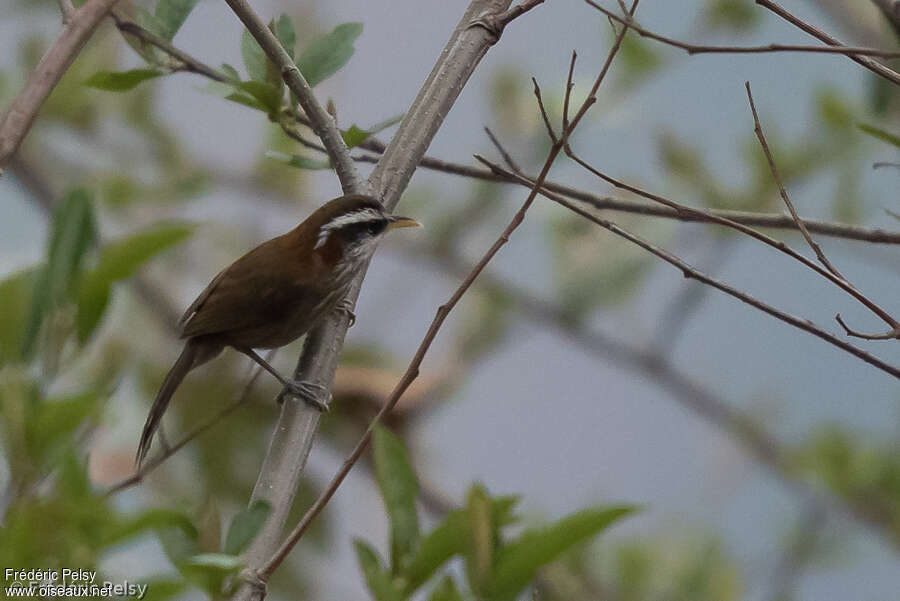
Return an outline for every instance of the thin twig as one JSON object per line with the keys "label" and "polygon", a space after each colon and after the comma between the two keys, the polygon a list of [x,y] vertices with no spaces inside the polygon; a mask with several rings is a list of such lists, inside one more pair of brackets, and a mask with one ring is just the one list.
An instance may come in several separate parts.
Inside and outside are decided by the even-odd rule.
{"label": "thin twig", "polygon": [[15,97],[7,110],[0,119],[0,175],[29,131],[42,105],[110,9],[119,0],[89,0],[74,13],[59,36],[29,76],[21,92]]}
{"label": "thin twig", "polygon": [[796,52],[838,54],[853,56],[874,56],[884,58],[900,58],[900,51],[893,51],[862,47],[836,46],[818,46],[783,44],[774,43],[766,45],[752,46],[701,45],[684,42],[655,33],[636,24],[633,20],[624,18],[598,4],[592,0],[583,0],[588,4],[604,14],[609,18],[634,31],[639,35],[685,51],[690,55],[715,53],[720,54],[750,54],[784,52]]}
{"label": "thin twig", "polygon": [[741,223],[736,222],[726,218],[716,216],[706,211],[678,203],[662,196],[645,191],[637,187],[615,179],[605,174],[581,158],[567,144],[566,154],[584,168],[608,183],[669,207],[677,211],[689,214],[704,215],[708,221],[725,226],[745,234],[789,256],[834,284],[846,292],[884,321],[893,327],[894,322],[893,317],[876,303],[858,290],[849,282],[789,247],[783,242],[775,239]]}
{"label": "thin twig", "polygon": [[[134,474],[111,486],[104,492],[103,497],[109,497],[143,481],[144,477],[189,443],[216,425],[246,402],[252,389],[263,370],[261,366],[253,364],[250,376],[235,400],[195,428],[175,443],[171,445],[166,445],[163,452],[145,462]],[[265,357],[266,361],[271,363],[278,349],[272,349]]]}
{"label": "thin twig", "polygon": [[542,119],[549,137],[554,144],[558,143],[558,138],[551,123],[542,98],[540,87],[535,77],[532,77],[533,88],[533,92],[536,97]]}
{"label": "thin twig", "polygon": [[[848,287],[856,290],[855,286],[846,279],[830,262],[818,244],[814,241],[798,216],[779,174],[773,156],[763,132],[749,83],[749,80],[745,85],[754,122],[754,131],[764,153],[774,180],[785,204],[807,243],[812,249],[818,259],[832,274],[846,283]],[[846,325],[838,313],[835,318],[848,335],[870,340],[900,339],[900,324],[891,315],[879,309],[875,313],[884,320],[891,328],[887,333],[877,334],[864,334],[851,329]],[[875,303],[865,305],[871,308]]]}
{"label": "thin twig", "polygon": [[[847,48],[841,42],[815,27],[805,22],[770,0],[756,0],[757,4],[764,7],[808,34],[831,46]],[[872,58],[851,54],[846,55],[850,59],[896,85],[900,85],[900,74]]]}
{"label": "thin twig", "polygon": [[827,258],[821,248],[812,238],[802,221],[799,217],[793,204],[788,195],[775,163],[774,158],[763,131],[752,93],[749,81],[745,81],[745,87],[754,123],[754,132],[759,142],[767,161],[775,183],[778,188],[780,195],[788,209],[792,218],[806,241],[824,267],[834,275],[846,281],[845,277],[835,268]]}
{"label": "thin twig", "polygon": [[[787,313],[769,305],[758,299],[731,286],[704,274],[679,258],[608,221],[595,216],[558,195],[544,189],[540,189],[541,194],[609,231],[634,243],[681,270],[685,278],[692,278],[718,289],[782,321],[811,334],[855,356],[882,371],[900,379],[900,367],[890,365],[878,358],[830,334],[812,322]],[[533,186],[532,182],[505,169],[501,166],[477,155],[477,159],[491,168],[508,174],[524,186]]]}

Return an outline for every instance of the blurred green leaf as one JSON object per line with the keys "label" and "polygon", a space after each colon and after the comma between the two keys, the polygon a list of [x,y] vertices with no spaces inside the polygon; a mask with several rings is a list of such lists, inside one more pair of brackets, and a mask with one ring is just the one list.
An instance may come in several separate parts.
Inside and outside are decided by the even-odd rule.
{"label": "blurred green leaf", "polygon": [[187,559],[184,563],[191,566],[210,569],[216,571],[232,572],[238,570],[242,565],[242,559],[238,556],[222,553],[201,553],[193,556]]}
{"label": "blurred green leaf", "polygon": [[30,455],[37,465],[47,463],[54,453],[63,450],[68,450],[72,442],[72,434],[89,417],[97,415],[101,407],[102,399],[95,391],[88,391],[80,394],[59,399],[48,399],[34,406],[34,413],[30,416],[26,431],[26,441]]}
{"label": "blurred green leaf", "polygon": [[446,576],[437,587],[436,586],[429,597],[429,601],[462,601],[462,597],[458,591],[454,582],[450,576]]}
{"label": "blurred green leaf", "polygon": [[376,601],[403,601],[406,597],[395,583],[390,573],[383,567],[383,563],[378,554],[369,544],[357,538],[354,542],[358,561],[363,573],[370,592]]}
{"label": "blurred green leaf", "polygon": [[108,244],[102,248],[97,265],[91,270],[85,273],[79,290],[77,323],[77,334],[80,342],[84,343],[94,331],[100,320],[108,302],[111,286],[115,283],[130,277],[146,262],[163,251],[185,240],[193,231],[192,226],[184,223],[174,223],[152,227],[130,235]]}
{"label": "blurred green leaf", "polygon": [[373,447],[376,479],[389,516],[391,531],[391,569],[394,574],[398,573],[416,547],[419,540],[419,527],[418,516],[415,505],[419,490],[417,479],[413,471],[405,446],[395,435],[383,426],[379,426],[374,432]]}
{"label": "blurred green leaf", "polygon": [[281,107],[282,95],[282,88],[265,82],[253,81],[244,81],[237,85],[242,90],[248,93],[257,100],[267,113],[271,115],[277,114]]}
{"label": "blurred green leaf", "polygon": [[359,145],[371,136],[376,134],[384,130],[401,121],[406,113],[402,113],[374,125],[370,128],[365,130],[360,128],[354,124],[346,130],[342,130],[342,136],[348,147],[352,148]]}
{"label": "blurred green leaf", "polygon": [[[417,552],[405,568],[403,574],[407,582],[407,593],[411,594],[423,584],[447,561],[455,555],[464,553],[468,543],[468,518],[466,510],[458,510],[449,513],[442,523],[422,538]],[[491,522],[501,527],[515,521],[513,510],[519,499],[513,496],[495,497],[491,502]]]}
{"label": "blurred green leaf", "polygon": [[[138,25],[160,36],[165,37],[169,27],[159,19],[155,14],[151,13],[141,6],[137,4],[133,4],[129,7],[132,9],[134,18]],[[126,36],[127,40],[132,36]]]}
{"label": "blurred green leaf", "polygon": [[190,557],[197,554],[199,532],[190,520],[186,523],[175,523],[156,529],[157,537],[167,557],[172,564],[178,566]]}
{"label": "blurred green leaf", "polygon": [[476,485],[471,488],[468,496],[466,512],[468,542],[465,555],[465,563],[466,571],[471,588],[478,596],[482,596],[493,578],[494,558],[495,548],[499,541],[499,525],[494,523],[490,500],[486,490],[480,486]]}
{"label": "blurred green leaf", "polygon": [[241,79],[239,74],[235,67],[227,63],[223,63],[220,67],[220,71],[230,79],[238,83]]}
{"label": "blurred green leaf", "polygon": [[317,38],[306,48],[297,60],[297,65],[307,82],[312,87],[330,77],[346,64],[354,53],[354,42],[363,30],[363,23],[346,23],[337,26],[332,32]]}
{"label": "blurred green leaf", "polygon": [[330,162],[326,160],[322,160],[312,159],[298,155],[282,153],[277,151],[270,150],[265,153],[266,158],[275,160],[297,168],[310,170],[327,169],[331,168]]}
{"label": "blurred green leaf", "polygon": [[72,294],[79,276],[84,255],[95,239],[96,235],[91,194],[83,189],[76,189],[69,193],[62,201],[54,213],[46,258],[46,262],[37,275],[33,289],[31,310],[23,341],[23,356],[29,357],[34,349],[36,340],[45,316],[49,309],[60,304]]}
{"label": "blurred green leaf", "polygon": [[896,147],[900,148],[900,136],[896,135],[878,127],[866,124],[859,124],[858,128],[862,131],[878,139],[888,143]]}
{"label": "blurred green leaf", "polygon": [[253,504],[237,513],[232,520],[227,533],[223,550],[226,554],[238,555],[244,551],[261,530],[270,512],[271,506],[266,500],[256,500]]}
{"label": "blurred green leaf", "polygon": [[132,70],[119,72],[115,71],[104,71],[96,72],[84,82],[84,85],[98,89],[108,91],[126,91],[132,89],[142,82],[164,75],[165,73],[156,69],[134,69]]}
{"label": "blurred green leaf", "polygon": [[275,24],[274,31],[276,37],[293,60],[295,56],[296,36],[293,24],[291,18],[286,14],[282,14]]}
{"label": "blurred green leaf", "polygon": [[624,37],[618,56],[625,66],[620,71],[619,79],[623,86],[632,86],[642,81],[659,70],[663,62],[662,53],[651,42],[633,33]]}
{"label": "blurred green leaf", "polygon": [[190,532],[195,530],[190,517],[182,512],[166,509],[151,509],[140,512],[136,515],[115,520],[105,535],[105,545],[112,545],[146,532],[169,528],[175,528]]}
{"label": "blurred green leaf", "polygon": [[32,292],[39,269],[35,268],[30,268],[15,273],[0,281],[0,313],[3,317],[0,321],[0,366],[20,360],[22,356],[25,329],[24,325],[27,319],[31,302]]}
{"label": "blurred green leaf", "polygon": [[634,512],[636,508],[632,506],[616,506],[581,510],[547,526],[526,530],[514,541],[508,543],[500,549],[494,573],[487,596],[491,599],[504,600],[514,599],[534,578],[539,568],[551,562],[567,550],[594,537],[616,521]]}
{"label": "blurred green leaf", "polygon": [[244,65],[248,73],[252,81],[265,82],[267,69],[266,64],[268,60],[264,52],[248,30],[244,29],[242,33],[241,44],[241,53]]}
{"label": "blurred green leaf", "polygon": [[816,103],[820,117],[827,126],[834,129],[845,129],[851,126],[854,115],[851,106],[848,101],[840,92],[832,88],[818,91],[816,98]]}
{"label": "blurred green leaf", "polygon": [[761,14],[753,5],[745,0],[707,0],[703,16],[705,24],[709,27],[715,29],[730,29],[736,31],[745,32],[750,30],[760,22]]}
{"label": "blurred green leaf", "polygon": [[199,0],[159,0],[155,10],[155,16],[165,29],[160,34],[170,41],[178,31]]}

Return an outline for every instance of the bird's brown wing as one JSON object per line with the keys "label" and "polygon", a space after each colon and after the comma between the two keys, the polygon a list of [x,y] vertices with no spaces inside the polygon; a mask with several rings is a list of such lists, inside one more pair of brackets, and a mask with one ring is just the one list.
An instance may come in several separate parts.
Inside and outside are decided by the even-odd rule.
{"label": "bird's brown wing", "polygon": [[218,274],[186,311],[180,322],[181,334],[183,338],[256,328],[285,319],[287,312],[298,309],[296,302],[304,297],[304,287],[294,270],[284,264],[270,265],[266,259],[270,254],[264,244],[241,258]]}

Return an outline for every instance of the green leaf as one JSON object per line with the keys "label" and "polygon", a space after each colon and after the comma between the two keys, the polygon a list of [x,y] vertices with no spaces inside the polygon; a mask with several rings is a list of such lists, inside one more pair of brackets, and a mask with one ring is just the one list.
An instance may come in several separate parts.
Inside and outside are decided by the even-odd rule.
{"label": "green leaf", "polygon": [[401,114],[376,124],[367,130],[362,129],[355,124],[346,130],[342,130],[342,136],[347,146],[351,148],[359,145],[371,136],[376,134],[401,121],[406,114]]}
{"label": "green leaf", "polygon": [[83,343],[88,339],[97,326],[108,303],[111,287],[114,283],[131,277],[140,266],[163,251],[185,240],[194,231],[191,225],[175,223],[150,228],[127,236],[107,245],[101,250],[97,264],[92,270],[85,273],[80,286],[78,302],[78,313],[76,321],[78,340]]}
{"label": "green leaf", "polygon": [[132,70],[119,72],[113,71],[102,71],[95,73],[84,82],[84,85],[98,89],[108,91],[127,91],[132,89],[142,82],[164,75],[165,73],[156,69],[134,69]]}
{"label": "green leaf", "polygon": [[297,65],[310,86],[314,86],[330,77],[346,64],[354,53],[354,42],[363,30],[363,23],[346,23],[337,26],[332,32],[316,39],[306,48],[297,61]]}
{"label": "green leaf", "polygon": [[104,545],[109,546],[134,537],[150,530],[157,530],[163,528],[178,528],[188,531],[193,531],[194,527],[189,517],[182,512],[165,509],[149,509],[134,516],[130,516],[119,521],[111,527],[104,537]]}
{"label": "green leaf", "polygon": [[391,567],[394,574],[399,573],[401,567],[414,550],[419,540],[419,523],[415,503],[419,491],[418,482],[411,466],[406,448],[396,436],[383,426],[379,426],[374,433],[373,447],[376,479],[390,520],[391,534]]}
{"label": "green leaf", "polygon": [[227,533],[223,550],[226,554],[235,555],[241,554],[257,535],[265,523],[271,508],[270,504],[264,500],[257,500],[250,506],[237,513],[232,520]]}
{"label": "green leaf", "polygon": [[239,83],[238,87],[249,94],[256,99],[268,114],[273,115],[277,114],[281,107],[282,93],[282,87],[273,85],[269,83],[257,81],[245,81]]}
{"label": "green leaf", "polygon": [[76,189],[66,196],[55,211],[46,255],[47,259],[36,278],[31,299],[31,309],[23,341],[23,356],[28,357],[34,349],[36,340],[45,316],[49,309],[62,303],[71,296],[80,275],[82,262],[86,252],[93,243],[96,236],[91,194],[84,189]]}
{"label": "green leaf", "polygon": [[320,160],[312,159],[298,155],[282,153],[277,151],[270,150],[265,153],[266,158],[272,159],[300,169],[316,170],[319,169],[331,169],[330,161],[325,160]]}
{"label": "green leaf", "polygon": [[188,558],[184,563],[187,565],[204,568],[209,568],[216,571],[232,572],[238,570],[243,564],[242,558],[238,556],[222,553],[203,553]]}
{"label": "green leaf", "polygon": [[276,37],[285,49],[293,61],[295,54],[296,36],[293,24],[291,19],[287,14],[282,14],[275,24],[274,31]]}
{"label": "green leaf", "polygon": [[466,571],[472,590],[481,597],[493,577],[494,559],[495,548],[498,542],[499,527],[494,524],[489,495],[484,488],[476,485],[470,491],[467,503],[466,512],[468,543],[465,555],[465,563]]}
{"label": "green leaf", "polygon": [[900,148],[900,136],[893,134],[875,126],[864,124],[859,124],[858,128],[862,131],[878,139],[888,143],[896,147]]}
{"label": "green leaf", "polygon": [[[449,513],[441,524],[421,539],[418,551],[405,568],[403,574],[407,582],[406,593],[411,594],[429,579],[446,562],[454,556],[465,552],[468,542],[468,523],[466,510],[458,510]],[[507,496],[491,499],[492,522],[500,527],[515,521],[512,511],[518,502],[518,497]]]}
{"label": "green leaf", "polygon": [[165,29],[159,34],[171,41],[199,0],[159,0],[155,10],[155,16]]}
{"label": "green leaf", "polygon": [[406,597],[393,580],[391,574],[383,567],[383,563],[377,552],[364,541],[355,538],[354,543],[359,564],[363,572],[369,590],[376,601],[403,601]]}
{"label": "green leaf", "polygon": [[0,366],[10,363],[19,361],[22,357],[22,353],[25,329],[24,325],[28,317],[34,283],[38,272],[35,267],[15,273],[0,281],[0,313],[3,317],[0,321]]}
{"label": "green leaf", "polygon": [[242,34],[241,45],[241,52],[244,65],[247,70],[248,74],[253,81],[266,82],[266,64],[268,60],[264,52],[248,30],[244,29]]}
{"label": "green leaf", "polygon": [[56,452],[68,450],[72,434],[85,420],[99,412],[102,399],[95,391],[89,391],[80,394],[60,399],[48,399],[36,406],[35,413],[30,417],[26,430],[26,440],[30,456],[39,464],[45,463]]}
{"label": "green leaf", "polygon": [[235,67],[227,63],[223,63],[220,67],[220,71],[227,77],[235,82],[239,82],[241,78]]}
{"label": "green leaf", "polygon": [[189,519],[187,523],[175,523],[156,529],[156,534],[165,554],[172,564],[178,565],[197,553],[199,532]]}
{"label": "green leaf", "polygon": [[450,576],[445,576],[441,582],[432,592],[429,598],[429,601],[462,601],[462,597],[458,591],[454,582]]}
{"label": "green leaf", "polygon": [[634,512],[636,508],[632,506],[617,506],[611,507],[586,509],[572,514],[548,526],[527,530],[516,540],[507,544],[501,548],[495,565],[495,572],[486,597],[492,599],[512,600],[533,580],[538,569],[554,560],[561,554],[575,546],[588,540],[601,532],[614,522]]}
{"label": "green leaf", "polygon": [[[134,18],[138,25],[160,36],[165,37],[168,28],[166,24],[161,21],[158,17],[148,11],[140,5],[134,4],[131,7],[133,11]],[[126,36],[127,39],[132,39],[132,36]]]}

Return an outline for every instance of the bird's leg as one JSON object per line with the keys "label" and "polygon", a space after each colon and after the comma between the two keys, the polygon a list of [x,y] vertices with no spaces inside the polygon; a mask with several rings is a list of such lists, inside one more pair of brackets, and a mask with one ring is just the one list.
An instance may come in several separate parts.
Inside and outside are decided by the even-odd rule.
{"label": "bird's leg", "polygon": [[319,384],[286,378],[282,375],[264,359],[251,349],[234,347],[240,352],[248,356],[277,379],[284,387],[278,398],[279,405],[283,402],[283,397],[287,393],[302,399],[310,405],[322,412],[328,411],[329,407],[328,402],[320,399],[328,394],[327,388]]}
{"label": "bird's leg", "polygon": [[346,312],[349,318],[349,323],[348,327],[352,327],[356,321],[356,316],[353,310],[353,305],[348,298],[344,298],[336,304],[336,309],[339,311]]}

